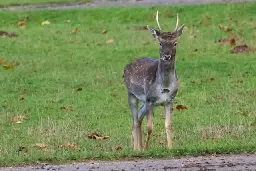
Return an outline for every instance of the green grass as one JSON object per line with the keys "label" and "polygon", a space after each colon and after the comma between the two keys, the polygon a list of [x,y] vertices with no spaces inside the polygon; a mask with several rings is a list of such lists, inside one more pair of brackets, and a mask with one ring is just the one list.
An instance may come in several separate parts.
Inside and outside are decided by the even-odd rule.
{"label": "green grass", "polygon": [[92,2],[92,0],[1,0],[0,3],[0,7],[3,6],[8,6],[25,5],[32,5],[49,4],[55,4],[72,3],[81,3]]}
{"label": "green grass", "polygon": [[[122,159],[132,157],[162,157],[180,155],[198,155],[206,153],[229,153],[256,152],[256,99],[256,66],[255,53],[241,54],[229,54],[232,47],[215,43],[218,39],[227,37],[228,33],[220,29],[219,25],[229,26],[240,39],[249,46],[255,47],[256,34],[255,30],[256,3],[246,4],[225,4],[182,6],[140,7],[120,7],[89,9],[58,10],[16,11],[0,11],[0,30],[17,33],[19,37],[9,38],[0,38],[0,57],[7,60],[0,65],[0,166],[35,162],[39,161],[58,162],[73,160],[99,159],[104,160]],[[147,30],[128,29],[129,26],[144,26],[148,24],[156,28],[155,17],[155,11],[159,10],[159,18],[161,26],[165,31],[174,29],[176,23],[175,14],[179,13],[181,23],[186,25],[177,50],[177,71],[180,81],[180,87],[175,103],[187,106],[189,110],[173,111],[173,119],[174,146],[172,150],[168,150],[165,146],[166,140],[162,107],[156,108],[154,118],[154,127],[149,151],[134,152],[130,146],[131,128],[131,115],[127,103],[127,93],[122,81],[122,71],[124,66],[136,58],[143,56],[150,56],[158,58],[158,44]],[[103,134],[110,137],[106,140],[87,139],[87,135],[99,130]],[[27,116],[21,123],[10,122],[17,115]],[[77,148],[64,148],[60,146],[69,142],[76,143]],[[46,149],[39,149],[35,147],[36,142],[46,144]],[[18,27],[17,22],[25,18],[25,28]],[[5,71],[3,65],[15,64],[14,68]],[[52,23],[48,25],[41,25],[40,22],[48,20]],[[115,43],[109,44],[105,43],[108,39],[113,39]],[[81,29],[77,34],[71,32],[76,28]],[[122,150],[116,151],[116,146],[121,146]],[[102,34],[103,29],[107,29],[107,34]],[[147,133],[144,125],[143,132]],[[82,87],[82,91],[75,90]]]}

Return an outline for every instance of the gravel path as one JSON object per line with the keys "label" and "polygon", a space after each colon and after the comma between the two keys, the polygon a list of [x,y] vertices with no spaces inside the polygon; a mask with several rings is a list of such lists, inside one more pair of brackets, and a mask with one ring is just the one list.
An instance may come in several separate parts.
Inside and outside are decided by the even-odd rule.
{"label": "gravel path", "polygon": [[90,162],[78,164],[62,165],[58,166],[46,165],[41,165],[32,167],[6,168],[0,168],[0,171],[48,171],[46,170],[53,171],[113,171],[157,171],[200,171],[234,171],[238,170],[243,171],[256,171],[256,155],[250,154],[252,155],[241,155],[219,156],[197,157],[188,157],[177,159],[168,159],[160,160],[158,159],[126,161],[108,162]]}
{"label": "gravel path", "polygon": [[76,3],[72,4],[57,4],[35,5],[17,6],[9,7],[3,8],[5,7],[0,7],[0,10],[15,10],[34,9],[60,9],[81,8],[91,8],[95,7],[114,6],[142,6],[163,5],[169,5],[190,4],[201,4],[212,3],[233,2],[243,2],[256,1],[254,0],[93,0],[95,1],[91,3],[79,4]]}

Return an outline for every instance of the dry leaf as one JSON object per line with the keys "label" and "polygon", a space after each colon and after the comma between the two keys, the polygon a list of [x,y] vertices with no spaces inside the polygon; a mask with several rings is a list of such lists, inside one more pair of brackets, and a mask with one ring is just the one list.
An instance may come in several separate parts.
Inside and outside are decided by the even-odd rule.
{"label": "dry leaf", "polygon": [[147,27],[148,26],[129,26],[128,29],[135,30],[148,30]]}
{"label": "dry leaf", "polygon": [[18,22],[18,26],[20,27],[24,27],[25,26],[25,22],[26,21],[22,20]]}
{"label": "dry leaf", "polygon": [[256,49],[255,48],[251,48],[249,47],[245,44],[243,45],[239,45],[234,47],[230,52],[231,53],[247,53],[256,51]]}
{"label": "dry leaf", "polygon": [[248,112],[244,112],[242,113],[244,116],[248,116]]}
{"label": "dry leaf", "polygon": [[35,146],[39,149],[43,149],[47,147],[45,144],[41,143],[36,143],[36,145]]}
{"label": "dry leaf", "polygon": [[13,64],[9,64],[7,65],[3,65],[3,68],[6,70],[12,69],[14,66]]}
{"label": "dry leaf", "polygon": [[208,80],[212,81],[216,79],[215,78],[212,77]]}
{"label": "dry leaf", "polygon": [[68,110],[73,111],[73,107],[71,106],[63,106],[59,108],[62,110]]}
{"label": "dry leaf", "polygon": [[82,91],[82,88],[77,88],[76,91]]}
{"label": "dry leaf", "polygon": [[105,29],[101,32],[104,34],[106,34],[107,33],[107,29]]}
{"label": "dry leaf", "polygon": [[175,105],[177,106],[173,106],[172,109],[175,110],[175,109],[178,110],[187,110],[189,108],[183,105]]}
{"label": "dry leaf", "polygon": [[27,118],[26,117],[25,115],[18,115],[14,117],[11,119],[11,122],[19,124],[22,123],[23,120]]}
{"label": "dry leaf", "polygon": [[61,145],[60,147],[67,148],[72,148],[72,149],[77,147],[76,143],[70,142],[69,143]]}
{"label": "dry leaf", "polygon": [[116,152],[117,151],[121,151],[123,148],[119,145],[115,147]]}
{"label": "dry leaf", "polygon": [[109,136],[104,136],[97,132],[95,132],[89,135],[88,136],[89,139],[104,140],[109,138]]}
{"label": "dry leaf", "polygon": [[41,22],[41,25],[47,25],[51,24],[50,21],[46,20],[46,21]]}
{"label": "dry leaf", "polygon": [[81,31],[77,28],[76,28],[71,32],[73,33],[77,33]]}
{"label": "dry leaf", "polygon": [[69,20],[64,21],[68,23],[71,21]]}
{"label": "dry leaf", "polygon": [[4,58],[0,58],[0,64],[4,63],[6,60]]}
{"label": "dry leaf", "polygon": [[235,46],[236,45],[236,41],[233,37],[230,41],[230,46]]}
{"label": "dry leaf", "polygon": [[110,39],[106,41],[107,44],[111,44],[115,42],[114,41],[113,39]]}

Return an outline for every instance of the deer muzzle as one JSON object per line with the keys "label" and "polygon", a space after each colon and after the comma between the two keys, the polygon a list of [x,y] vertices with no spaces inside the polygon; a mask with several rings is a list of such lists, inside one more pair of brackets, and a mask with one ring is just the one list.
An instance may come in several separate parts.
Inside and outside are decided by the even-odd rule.
{"label": "deer muzzle", "polygon": [[163,58],[163,60],[167,61],[171,59],[172,56],[170,55],[164,55]]}

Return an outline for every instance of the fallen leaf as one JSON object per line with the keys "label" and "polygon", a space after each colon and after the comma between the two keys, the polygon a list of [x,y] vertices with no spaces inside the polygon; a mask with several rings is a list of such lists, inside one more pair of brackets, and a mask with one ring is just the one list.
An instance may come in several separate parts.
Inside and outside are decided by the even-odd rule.
{"label": "fallen leaf", "polygon": [[36,145],[35,146],[39,149],[43,149],[47,147],[45,144],[41,143],[36,143]]}
{"label": "fallen leaf", "polygon": [[69,20],[64,21],[68,23],[71,21]]}
{"label": "fallen leaf", "polygon": [[133,30],[148,30],[147,27],[148,26],[129,26],[128,29]]}
{"label": "fallen leaf", "polygon": [[231,47],[232,46],[235,46],[236,44],[236,40],[233,38],[232,38],[229,43]]}
{"label": "fallen leaf", "polygon": [[50,21],[46,20],[46,21],[41,22],[41,25],[47,25],[51,24]]}
{"label": "fallen leaf", "polygon": [[22,20],[18,22],[18,26],[20,27],[24,27],[25,26],[25,22],[26,21]]}
{"label": "fallen leaf", "polygon": [[73,33],[77,33],[81,31],[77,28],[76,28],[71,32]]}
{"label": "fallen leaf", "polygon": [[235,46],[237,42],[239,39],[238,37],[232,36],[231,37],[220,39],[219,38],[218,43],[223,44],[230,45],[231,46]]}
{"label": "fallen leaf", "polygon": [[245,116],[249,116],[247,115],[250,113],[246,112],[241,113]]}
{"label": "fallen leaf", "polygon": [[230,52],[231,53],[247,53],[251,52],[256,51],[256,49],[255,48],[251,48],[249,47],[245,44],[241,45],[239,45],[234,47]]}
{"label": "fallen leaf", "polygon": [[97,132],[95,132],[87,136],[89,139],[103,140],[107,139],[110,137],[108,136],[104,136]]}
{"label": "fallen leaf", "polygon": [[175,110],[175,109],[178,110],[187,110],[189,108],[183,105],[175,105],[177,106],[173,106],[172,109]]}
{"label": "fallen leaf", "polygon": [[101,32],[104,34],[106,34],[107,33],[107,29],[105,29]]}
{"label": "fallen leaf", "polygon": [[106,41],[107,44],[111,44],[115,42],[114,41],[113,39],[110,39]]}
{"label": "fallen leaf", "polygon": [[20,152],[28,152],[28,151],[27,147],[23,146],[20,146],[17,151]]}
{"label": "fallen leaf", "polygon": [[115,147],[116,152],[117,151],[121,151],[123,148],[119,145]]}
{"label": "fallen leaf", "polygon": [[17,37],[17,34],[15,33],[9,33],[5,31],[0,31],[0,37],[4,38],[7,37]]}
{"label": "fallen leaf", "polygon": [[216,79],[215,78],[212,77],[208,80],[212,81]]}
{"label": "fallen leaf", "polygon": [[4,58],[0,58],[0,64],[4,63],[6,60]]}
{"label": "fallen leaf", "polygon": [[21,100],[19,101],[22,101],[26,98],[23,97],[19,99]]}
{"label": "fallen leaf", "polygon": [[229,32],[233,31],[233,29],[227,26],[221,25],[218,27],[222,30],[227,31],[225,32]]}
{"label": "fallen leaf", "polygon": [[3,65],[3,68],[6,70],[12,69],[14,66],[13,64],[9,64],[7,65]]}
{"label": "fallen leaf", "polygon": [[77,147],[76,143],[70,142],[69,143],[61,145],[60,147],[65,148],[72,148],[72,149]]}
{"label": "fallen leaf", "polygon": [[71,106],[63,106],[59,108],[62,110],[66,110],[73,111],[73,107]]}
{"label": "fallen leaf", "polygon": [[22,123],[23,120],[27,118],[26,117],[25,115],[18,115],[14,117],[11,119],[11,122],[19,124]]}
{"label": "fallen leaf", "polygon": [[77,88],[76,91],[82,91],[82,88]]}

